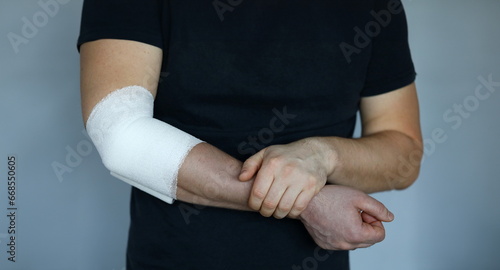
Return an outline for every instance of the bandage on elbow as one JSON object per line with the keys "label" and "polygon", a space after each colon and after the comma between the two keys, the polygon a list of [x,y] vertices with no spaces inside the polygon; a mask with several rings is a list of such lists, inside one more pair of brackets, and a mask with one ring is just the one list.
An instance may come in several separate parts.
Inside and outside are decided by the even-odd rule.
{"label": "bandage on elbow", "polygon": [[87,121],[86,128],[89,135],[96,147],[106,168],[110,171],[112,175],[168,203],[172,203],[176,199],[177,181],[178,172],[185,158],[191,149],[202,141],[191,135],[153,117],[154,98],[150,92],[141,86],[129,86],[112,92],[100,101],[93,109]]}

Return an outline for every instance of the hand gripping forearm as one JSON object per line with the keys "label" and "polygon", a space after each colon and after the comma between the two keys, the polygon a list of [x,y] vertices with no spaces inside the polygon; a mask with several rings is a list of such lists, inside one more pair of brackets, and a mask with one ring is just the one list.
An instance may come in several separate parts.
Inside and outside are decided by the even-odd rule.
{"label": "hand gripping forearm", "polygon": [[[177,197],[184,201],[206,205],[245,210],[251,183],[241,183],[236,179],[241,169],[241,163],[218,149],[168,124],[153,118],[153,111],[154,99],[150,92],[143,87],[135,86],[129,86],[112,92],[95,105],[87,121],[86,128],[99,153],[106,168],[110,171],[112,175],[168,203],[172,203]],[[182,166],[186,159],[187,165]],[[193,146],[199,146],[193,151]]]}

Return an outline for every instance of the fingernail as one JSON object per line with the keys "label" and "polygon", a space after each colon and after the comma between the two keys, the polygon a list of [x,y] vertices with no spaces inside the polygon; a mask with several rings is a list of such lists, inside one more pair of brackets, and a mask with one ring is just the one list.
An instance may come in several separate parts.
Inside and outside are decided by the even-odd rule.
{"label": "fingernail", "polygon": [[393,213],[389,211],[389,217],[390,221],[393,221],[394,219],[394,214]]}

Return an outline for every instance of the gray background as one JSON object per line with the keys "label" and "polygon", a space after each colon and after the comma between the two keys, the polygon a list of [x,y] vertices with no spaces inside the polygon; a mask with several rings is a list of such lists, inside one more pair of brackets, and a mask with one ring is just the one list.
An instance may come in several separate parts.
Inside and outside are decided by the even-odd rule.
{"label": "gray background", "polygon": [[[107,269],[124,269],[124,254],[127,235],[129,186],[109,176],[94,148],[89,148],[89,142],[83,130],[79,103],[78,56],[75,46],[78,30],[82,0],[60,0],[59,11],[43,20],[42,9],[35,1],[12,0],[0,2],[0,269]],[[417,81],[421,106],[423,134],[427,142],[424,163],[419,180],[408,190],[374,194],[396,214],[396,221],[386,225],[387,236],[385,241],[370,248],[351,252],[352,269],[451,269],[500,269],[499,251],[500,231],[500,153],[500,124],[500,86],[486,99],[473,104],[474,91],[479,84],[478,77],[491,75],[496,83],[500,81],[500,1],[430,0],[405,1],[409,23],[411,48],[418,73]],[[17,263],[7,262],[6,183],[6,162],[9,154],[16,154],[18,161]],[[9,33],[22,34],[23,16],[31,21],[36,14],[40,16],[36,33],[15,50],[8,38]],[[470,110],[458,127],[442,118],[446,111],[465,102]],[[51,166],[55,162],[65,165],[71,170],[58,177]],[[436,128],[446,133],[445,139],[438,141],[431,136]],[[65,160],[68,153],[78,149],[82,157]]]}

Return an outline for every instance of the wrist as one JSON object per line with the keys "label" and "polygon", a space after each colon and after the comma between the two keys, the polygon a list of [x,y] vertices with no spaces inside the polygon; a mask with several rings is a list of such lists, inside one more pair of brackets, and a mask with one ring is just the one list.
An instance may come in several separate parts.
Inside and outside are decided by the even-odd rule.
{"label": "wrist", "polygon": [[312,137],[307,139],[309,144],[313,147],[315,152],[320,154],[321,158],[320,162],[326,173],[327,179],[331,179],[335,172],[338,168],[339,164],[339,157],[338,152],[336,147],[335,138],[329,137]]}
{"label": "wrist", "polygon": [[329,196],[327,195],[334,186],[335,185],[325,185],[320,191],[320,192],[313,197],[306,208],[301,213],[298,217],[299,220],[309,220],[315,216],[320,212],[322,211],[321,206],[322,205],[330,205],[327,201]]}

